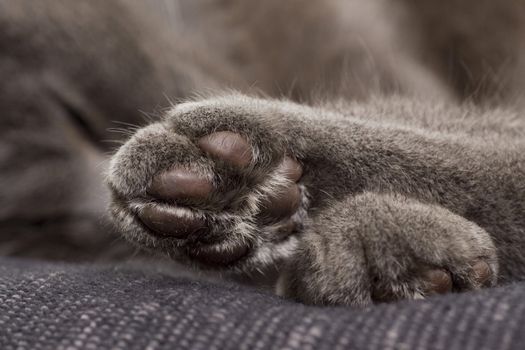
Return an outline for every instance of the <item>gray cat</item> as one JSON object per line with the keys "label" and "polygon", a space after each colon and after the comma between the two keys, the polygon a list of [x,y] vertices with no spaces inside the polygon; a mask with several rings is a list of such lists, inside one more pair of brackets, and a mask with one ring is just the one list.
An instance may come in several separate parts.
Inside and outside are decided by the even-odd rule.
{"label": "gray cat", "polygon": [[[188,1],[157,3],[151,9],[135,1],[35,2],[25,1],[0,1],[0,45],[5,48],[0,56],[2,127],[0,223],[3,254],[58,258],[122,259],[131,249],[107,236],[102,211],[109,196],[111,219],[127,241],[195,267],[250,276],[270,270],[278,272],[277,293],[306,303],[359,305],[475,289],[525,278],[525,125],[519,97],[524,90],[523,43],[525,7],[517,2],[432,1],[368,2],[361,0],[301,1]],[[137,125],[105,167],[108,131],[114,120]],[[174,104],[145,127],[138,111],[164,107],[168,98]],[[106,171],[109,193],[104,189],[100,174]],[[175,3],[179,10],[163,16]]]}

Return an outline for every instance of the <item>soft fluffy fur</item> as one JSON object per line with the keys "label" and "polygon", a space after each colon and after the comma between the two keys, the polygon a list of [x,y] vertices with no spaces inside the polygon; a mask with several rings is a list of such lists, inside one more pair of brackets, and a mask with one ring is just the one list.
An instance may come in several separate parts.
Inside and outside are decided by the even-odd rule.
{"label": "soft fluffy fur", "polygon": [[[0,71],[3,78],[0,93],[1,120],[0,189],[1,250],[6,254],[56,258],[124,257],[130,249],[107,234],[103,213],[109,196],[102,179],[110,145],[103,140],[124,138],[108,134],[114,120],[139,126],[146,123],[141,114],[184,101],[163,113],[160,119],[137,131],[115,154],[107,171],[112,198],[111,211],[120,232],[130,241],[188,263],[194,263],[186,249],[226,251],[239,244],[249,244],[251,253],[227,270],[250,274],[257,270],[277,269],[280,275],[279,292],[307,303],[364,305],[373,301],[423,297],[424,282],[420,275],[426,267],[439,267],[451,272],[456,291],[479,288],[470,271],[475,260],[485,260],[493,270],[492,285],[525,278],[525,141],[525,124],[518,97],[523,92],[525,7],[517,1],[483,2],[465,0],[378,2],[360,0],[224,1],[210,0],[155,3],[151,8],[134,1],[0,1]],[[237,194],[231,211],[225,212],[208,202],[184,209],[188,215],[204,215],[216,223],[210,235],[221,242],[211,247],[194,240],[160,240],[148,234],[134,216],[148,202],[147,188],[155,174],[179,163],[202,174],[218,173]],[[258,203],[287,182],[275,167],[285,153],[295,156],[304,166],[301,209],[294,217],[302,231],[282,242],[274,238],[276,227],[257,224]],[[231,130],[248,137],[257,159],[244,175],[228,183],[228,170],[201,155],[194,140],[217,130]],[[165,19],[163,12],[176,4],[180,8]],[[248,176],[258,179],[256,187],[244,179]]]}

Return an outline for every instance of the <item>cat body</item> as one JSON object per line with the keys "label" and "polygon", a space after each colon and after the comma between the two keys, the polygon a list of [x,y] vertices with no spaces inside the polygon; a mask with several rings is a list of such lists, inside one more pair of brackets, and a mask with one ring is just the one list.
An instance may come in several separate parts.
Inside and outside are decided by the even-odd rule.
{"label": "cat body", "polygon": [[[268,269],[279,270],[278,293],[311,304],[367,305],[372,302],[424,297],[434,293],[469,290],[525,278],[525,141],[525,123],[518,98],[523,89],[523,5],[511,1],[474,3],[469,1],[402,1],[394,6],[388,2],[342,1],[204,1],[148,4],[130,1],[96,2],[30,1],[0,2],[0,34],[2,83],[0,97],[2,133],[0,220],[2,231],[0,250],[5,254],[51,258],[120,259],[132,249],[109,235],[104,211],[108,203],[116,230],[135,245],[199,268],[249,275]],[[107,131],[115,120],[137,126],[131,135],[116,137]],[[147,126],[139,112],[171,107]],[[107,138],[126,141],[109,160]],[[167,4],[179,4],[179,12],[163,18]],[[450,8],[457,9],[453,16],[435,15]],[[480,10],[467,14],[468,3]],[[491,35],[479,30],[482,22]],[[103,184],[106,173],[109,190]]]}

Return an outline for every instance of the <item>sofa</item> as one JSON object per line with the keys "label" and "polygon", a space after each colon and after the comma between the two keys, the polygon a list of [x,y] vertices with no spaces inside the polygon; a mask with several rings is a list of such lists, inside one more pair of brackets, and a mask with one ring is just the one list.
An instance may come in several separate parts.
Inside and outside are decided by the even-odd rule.
{"label": "sofa", "polygon": [[0,350],[75,349],[302,349],[409,349],[464,350],[525,349],[525,284],[521,283],[481,291],[432,297],[426,300],[406,301],[390,304],[381,304],[361,309],[345,307],[313,307],[282,299],[266,291],[232,283],[202,281],[124,266],[109,265],[49,263],[11,258],[0,258]]}

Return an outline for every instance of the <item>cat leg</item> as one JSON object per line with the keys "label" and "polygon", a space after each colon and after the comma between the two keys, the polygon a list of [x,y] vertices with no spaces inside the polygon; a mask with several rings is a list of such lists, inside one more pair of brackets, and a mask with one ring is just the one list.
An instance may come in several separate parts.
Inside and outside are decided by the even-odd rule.
{"label": "cat leg", "polygon": [[[333,202],[363,192],[398,193],[425,203],[438,205],[477,224],[494,238],[502,258],[501,280],[525,277],[525,264],[521,250],[524,245],[523,156],[519,122],[514,118],[510,128],[480,122],[481,114],[400,99],[371,102],[346,106],[344,114],[328,108],[314,108],[283,101],[259,99],[236,94],[230,94],[177,105],[162,120],[138,131],[112,158],[108,178],[113,197],[111,209],[114,220],[125,237],[141,246],[161,251],[177,259],[219,268],[254,267],[278,264],[292,256],[306,217],[317,215]],[[472,113],[478,122],[472,124],[468,118]],[[263,213],[274,208],[278,215]]]}
{"label": "cat leg", "polygon": [[289,264],[278,285],[279,294],[310,304],[322,305],[365,305],[375,302],[385,302],[403,299],[417,299],[440,293],[466,291],[494,285],[497,279],[498,264],[495,247],[487,232],[473,223],[439,206],[426,204],[400,195],[365,192],[336,203],[317,217],[304,233],[296,254]]}

